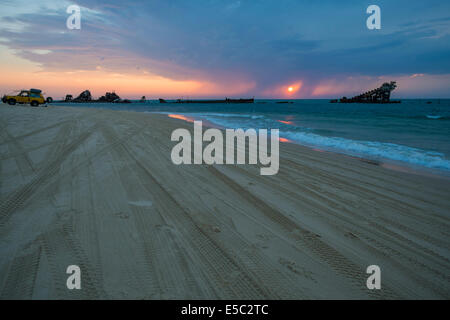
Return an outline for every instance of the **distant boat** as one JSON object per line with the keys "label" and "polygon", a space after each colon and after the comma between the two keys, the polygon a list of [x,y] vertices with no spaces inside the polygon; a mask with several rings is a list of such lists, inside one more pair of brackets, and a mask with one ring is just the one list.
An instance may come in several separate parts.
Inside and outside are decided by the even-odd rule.
{"label": "distant boat", "polygon": [[254,98],[248,99],[231,99],[227,98],[224,100],[184,100],[180,99],[176,100],[176,103],[254,103]]}
{"label": "distant boat", "polygon": [[[254,103],[254,98],[248,99],[231,99],[227,98],[223,100],[188,100],[178,99],[174,102],[177,103]],[[159,101],[161,103],[167,103],[167,101],[163,99],[160,98]]]}

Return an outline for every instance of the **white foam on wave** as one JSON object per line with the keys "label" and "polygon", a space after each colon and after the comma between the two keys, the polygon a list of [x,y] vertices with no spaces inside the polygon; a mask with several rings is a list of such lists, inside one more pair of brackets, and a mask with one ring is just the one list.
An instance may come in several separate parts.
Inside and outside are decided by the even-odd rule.
{"label": "white foam on wave", "polygon": [[438,115],[427,115],[425,116],[429,119],[439,119],[443,117],[439,115]]}
{"label": "white foam on wave", "polygon": [[[403,162],[409,164],[422,166],[428,168],[450,170],[450,160],[446,159],[444,154],[437,152],[415,148],[397,144],[384,142],[356,140],[338,137],[328,137],[313,133],[300,131],[287,131],[280,129],[280,137],[288,139],[295,142],[306,146],[323,148],[332,151],[351,155],[364,156],[368,158],[385,159]],[[197,113],[179,113],[187,116],[206,120],[222,127],[231,128],[265,128],[269,129],[274,128],[280,128],[280,124],[269,118],[259,115],[258,116],[245,114]],[[300,130],[307,130],[308,128],[296,127]],[[171,112],[157,112],[160,113],[168,114]],[[260,119],[256,122],[251,120],[255,119]]]}
{"label": "white foam on wave", "polygon": [[423,166],[428,168],[432,168],[450,170],[450,162],[442,153],[415,148],[391,143],[370,141],[353,140],[339,137],[326,137],[312,133],[302,132],[280,132],[280,136],[294,141],[303,144],[310,146],[323,147],[337,151],[354,155],[364,155],[377,158],[381,158],[405,162],[410,164]]}

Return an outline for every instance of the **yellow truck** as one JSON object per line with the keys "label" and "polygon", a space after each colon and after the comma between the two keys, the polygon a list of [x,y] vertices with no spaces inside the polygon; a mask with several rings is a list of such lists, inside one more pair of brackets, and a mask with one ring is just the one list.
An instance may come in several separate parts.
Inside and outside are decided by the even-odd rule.
{"label": "yellow truck", "polygon": [[21,104],[29,104],[35,107],[46,103],[50,103],[54,101],[51,97],[47,97],[45,100],[41,90],[37,89],[31,89],[29,90],[21,90],[18,95],[5,95],[1,98],[3,103],[7,103],[11,105],[15,105],[16,103]]}

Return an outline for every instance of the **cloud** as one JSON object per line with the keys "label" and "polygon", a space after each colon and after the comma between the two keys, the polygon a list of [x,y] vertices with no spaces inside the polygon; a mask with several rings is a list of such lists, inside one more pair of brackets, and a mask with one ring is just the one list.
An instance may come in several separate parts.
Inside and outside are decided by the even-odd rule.
{"label": "cloud", "polygon": [[[266,92],[277,92],[277,88],[290,83],[302,82],[302,94],[313,94],[314,88],[331,79],[347,79],[351,76],[377,77],[383,75],[450,74],[450,18],[445,15],[450,7],[446,2],[431,0],[426,6],[420,1],[379,1],[382,12],[382,30],[370,32],[365,26],[365,1],[326,1],[316,2],[292,0],[227,1],[209,0],[187,1],[182,0],[166,1],[75,1],[82,9],[82,30],[68,30],[64,27],[67,15],[61,2],[46,0],[32,10],[0,15],[1,28],[0,37],[7,40],[2,43],[21,57],[39,64],[47,71],[94,70],[100,66],[105,71],[134,74],[148,73],[179,81],[193,80],[223,86],[233,82],[250,83],[248,94],[257,95]],[[9,13],[14,2],[9,2]]]}

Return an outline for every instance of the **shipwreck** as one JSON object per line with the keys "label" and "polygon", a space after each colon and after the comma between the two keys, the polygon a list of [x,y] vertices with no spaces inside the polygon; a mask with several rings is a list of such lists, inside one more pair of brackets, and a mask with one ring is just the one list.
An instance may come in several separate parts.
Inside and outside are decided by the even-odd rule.
{"label": "shipwreck", "polygon": [[86,90],[81,93],[75,98],[70,94],[67,94],[63,102],[84,103],[131,103],[131,101],[127,99],[121,99],[114,91],[112,92],[106,92],[105,95],[96,100],[92,98],[91,92],[88,90]]}
{"label": "shipwreck", "polygon": [[382,104],[391,103],[401,103],[401,100],[390,100],[391,92],[396,89],[397,85],[395,81],[383,83],[381,87],[366,92],[354,97],[350,98],[344,97],[338,100],[334,99],[329,102],[334,103],[338,102],[343,103],[378,103]]}
{"label": "shipwreck", "polygon": [[[188,100],[178,99],[172,102],[177,103],[254,103],[254,98],[244,99],[234,99],[226,98],[223,100]],[[161,103],[167,103],[168,101],[160,98],[159,101]]]}

